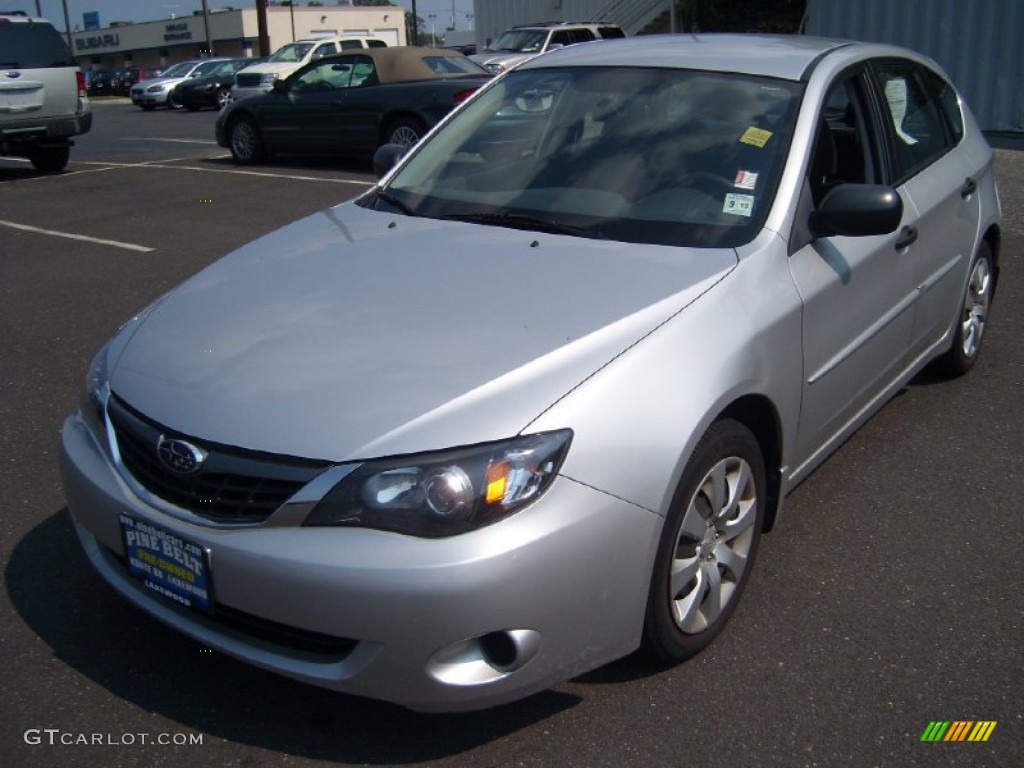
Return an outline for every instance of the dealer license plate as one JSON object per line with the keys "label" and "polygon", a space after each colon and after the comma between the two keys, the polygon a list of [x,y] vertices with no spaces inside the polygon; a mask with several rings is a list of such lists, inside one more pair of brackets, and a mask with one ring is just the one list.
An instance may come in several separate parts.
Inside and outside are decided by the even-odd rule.
{"label": "dealer license plate", "polygon": [[119,517],[129,571],[141,580],[146,587],[181,605],[211,612],[213,608],[208,551],[196,544],[159,527],[122,514]]}

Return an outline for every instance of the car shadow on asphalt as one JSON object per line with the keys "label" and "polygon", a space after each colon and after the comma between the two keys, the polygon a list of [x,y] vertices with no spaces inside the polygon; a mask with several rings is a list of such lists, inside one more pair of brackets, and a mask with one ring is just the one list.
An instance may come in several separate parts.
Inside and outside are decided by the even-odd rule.
{"label": "car shadow on asphalt", "polygon": [[[47,518],[19,540],[4,571],[9,599],[20,617],[62,662],[107,690],[112,695],[191,729],[223,739],[301,757],[347,763],[396,764],[426,761],[457,754],[510,734],[576,706],[582,699],[566,692],[549,691],[487,711],[438,716],[411,712],[398,706],[326,690],[288,680],[204,648],[120,599],[96,574],[81,551],[66,507]],[[54,714],[64,703],[60,691],[54,692]]]}

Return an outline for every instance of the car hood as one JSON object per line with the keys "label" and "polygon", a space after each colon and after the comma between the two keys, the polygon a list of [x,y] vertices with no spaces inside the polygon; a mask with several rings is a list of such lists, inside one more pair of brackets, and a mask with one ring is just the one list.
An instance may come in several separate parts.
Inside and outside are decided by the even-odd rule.
{"label": "car hood", "polygon": [[140,81],[134,84],[132,88],[140,88],[144,89],[155,84],[173,84],[181,82],[189,78],[186,77],[160,77],[147,80]]}
{"label": "car hood", "polygon": [[488,65],[499,65],[504,69],[508,69],[522,62],[533,58],[541,54],[538,53],[496,52],[484,52],[468,57],[478,64],[485,67]]}
{"label": "car hood", "polygon": [[243,68],[239,73],[250,74],[264,74],[273,73],[281,75],[287,75],[303,66],[303,62],[267,62],[257,65]]}
{"label": "car hood", "polygon": [[111,390],[134,408],[167,427],[194,438],[261,451],[335,461],[412,452],[483,442],[515,435],[565,393],[694,300],[737,264],[733,250],[689,249],[620,243],[381,213],[347,203],[297,221],[226,256],[166,295],[116,338],[108,355]]}

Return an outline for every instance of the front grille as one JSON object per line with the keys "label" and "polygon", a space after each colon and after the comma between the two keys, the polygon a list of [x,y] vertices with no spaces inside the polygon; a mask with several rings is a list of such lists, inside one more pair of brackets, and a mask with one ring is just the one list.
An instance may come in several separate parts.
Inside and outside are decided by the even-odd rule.
{"label": "front grille", "polygon": [[[143,416],[112,395],[107,407],[123,465],[140,484],[161,499],[215,522],[246,524],[262,522],[295,493],[326,467],[325,463],[269,455],[208,443],[173,431]],[[170,469],[161,461],[157,449],[161,436],[188,440],[209,452],[199,471],[193,474],[181,474]]]}
{"label": "front grille", "polygon": [[261,82],[261,74],[243,73],[239,73],[235,75],[235,83],[240,87],[258,87]]}

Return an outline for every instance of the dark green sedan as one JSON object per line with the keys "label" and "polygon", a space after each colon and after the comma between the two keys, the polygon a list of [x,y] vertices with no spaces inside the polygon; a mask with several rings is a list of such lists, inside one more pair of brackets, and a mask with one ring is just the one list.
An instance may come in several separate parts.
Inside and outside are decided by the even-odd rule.
{"label": "dark green sedan", "polygon": [[236,162],[243,164],[258,163],[277,153],[302,153],[369,159],[379,146],[389,143],[411,146],[450,111],[490,79],[491,75],[459,53],[441,49],[414,47],[367,48],[318,59],[275,84],[270,92],[233,102],[221,111],[216,124],[216,138],[219,145],[229,148]]}

